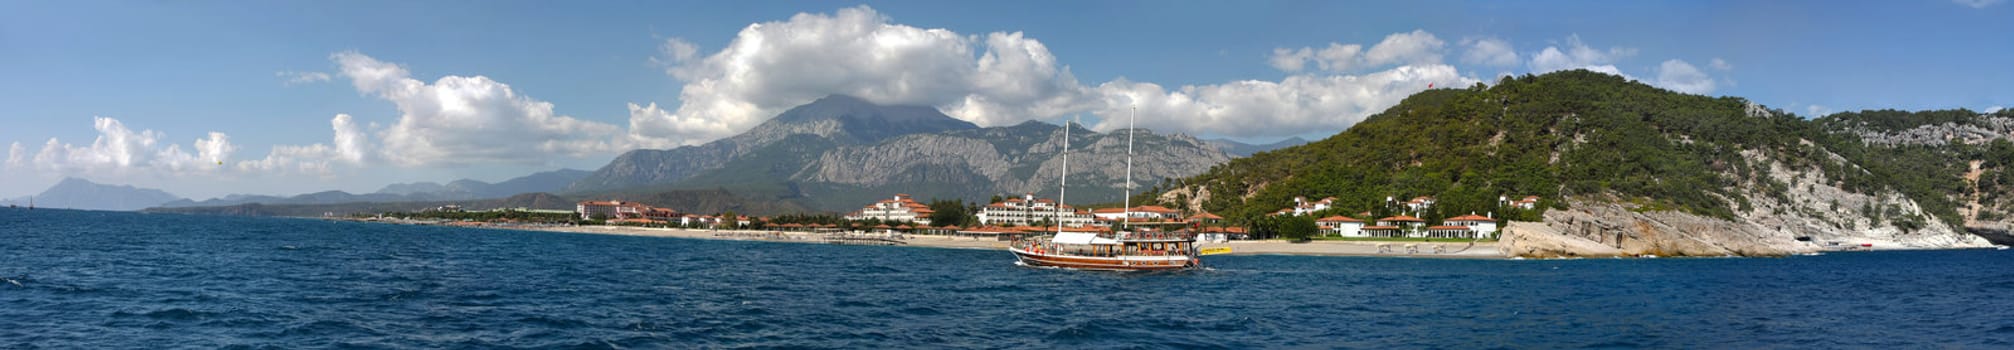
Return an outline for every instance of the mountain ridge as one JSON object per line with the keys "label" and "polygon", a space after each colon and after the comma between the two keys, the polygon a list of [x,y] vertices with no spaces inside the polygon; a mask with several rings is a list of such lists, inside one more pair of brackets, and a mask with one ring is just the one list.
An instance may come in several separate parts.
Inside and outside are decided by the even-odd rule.
{"label": "mountain ridge", "polygon": [[30,198],[18,198],[0,201],[0,205],[33,206],[37,207],[94,210],[129,211],[143,209],[183,198],[158,189],[140,188],[128,185],[117,185],[101,184],[77,177],[66,177],[44,191]]}
{"label": "mountain ridge", "polygon": [[[1339,134],[1306,144],[1238,159],[1177,182],[1171,190],[1140,197],[1177,207],[1209,210],[1238,222],[1251,222],[1291,203],[1291,197],[1339,197],[1335,208],[1317,215],[1351,215],[1370,210],[1375,217],[1400,213],[1384,200],[1434,195],[1438,202],[1425,210],[1405,211],[1432,221],[1477,211],[1516,221],[1507,227],[1502,249],[1523,256],[1569,256],[1596,253],[1558,249],[1550,242],[1588,242],[1627,255],[1781,255],[1821,249],[1824,242],[1931,248],[1983,246],[1986,242],[1939,218],[1934,201],[1919,201],[1879,172],[1865,170],[1874,160],[1855,152],[1835,153],[1838,135],[1796,115],[1762,107],[1744,99],[1680,94],[1610,75],[1585,71],[1564,71],[1535,76],[1506,77],[1495,85],[1423,91]],[[1541,206],[1528,210],[1510,208],[1497,199],[1528,196],[1541,196]]]}
{"label": "mountain ridge", "polygon": [[[914,193],[946,199],[982,200],[992,195],[1052,191],[1061,175],[1062,126],[1030,121],[1009,126],[980,128],[922,106],[881,106],[851,97],[833,96],[785,112],[742,134],[702,145],[665,150],[639,150],[626,153],[568,189],[573,193],[597,192],[618,193],[625,189],[725,189],[757,199],[795,202],[815,210],[844,212],[891,193]],[[1125,142],[1122,132],[1096,133],[1072,123],[1071,164],[1073,198],[1121,199]],[[1164,178],[1185,176],[1230,159],[1220,148],[1183,134],[1163,135],[1140,129],[1136,159],[1136,189],[1143,190]],[[890,122],[912,126],[888,126]]]}

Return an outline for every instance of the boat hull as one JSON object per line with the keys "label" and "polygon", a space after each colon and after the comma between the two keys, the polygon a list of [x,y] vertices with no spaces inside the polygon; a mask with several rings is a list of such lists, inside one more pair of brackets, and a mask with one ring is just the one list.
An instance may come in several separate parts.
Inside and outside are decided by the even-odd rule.
{"label": "boat hull", "polygon": [[1197,266],[1197,260],[1186,256],[1141,256],[1095,257],[1049,254],[1036,253],[1013,248],[1009,249],[1024,265],[1036,267],[1046,267],[1083,270],[1120,271],[1157,271],[1191,269]]}

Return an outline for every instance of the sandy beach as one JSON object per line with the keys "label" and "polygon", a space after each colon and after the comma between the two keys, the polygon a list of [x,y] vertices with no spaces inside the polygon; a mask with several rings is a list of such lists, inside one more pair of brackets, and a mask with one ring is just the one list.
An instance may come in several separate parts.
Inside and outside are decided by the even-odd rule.
{"label": "sandy beach", "polygon": [[[1276,240],[1207,242],[1198,244],[1203,248],[1230,247],[1232,252],[1224,255],[1270,255],[1353,256],[1492,259],[1505,258],[1495,242],[1466,243],[1390,242],[1360,241],[1316,241],[1304,243],[1292,243]],[[823,234],[796,232],[729,230],[702,230],[613,226],[575,226],[571,227],[494,227],[505,229],[574,233],[728,240],[751,240],[785,242],[824,243]],[[1009,242],[990,239],[928,235],[907,235],[897,240],[901,245],[939,248],[1004,250]]]}

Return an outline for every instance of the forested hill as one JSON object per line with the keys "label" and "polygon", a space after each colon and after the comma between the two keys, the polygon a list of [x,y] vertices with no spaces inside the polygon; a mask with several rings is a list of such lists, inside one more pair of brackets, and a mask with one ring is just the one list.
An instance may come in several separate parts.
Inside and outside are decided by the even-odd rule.
{"label": "forested hill", "polygon": [[[1439,203],[1422,215],[1430,221],[1475,212],[1493,212],[1525,221],[1539,220],[1547,208],[1562,209],[1578,203],[1620,206],[1636,213],[1661,212],[1728,221],[1754,220],[1763,215],[1819,230],[1858,231],[1894,226],[1901,231],[1950,230],[1894,190],[1893,179],[1859,167],[1868,157],[1853,159],[1831,152],[1827,145],[1850,139],[1802,117],[1765,108],[1741,98],[1680,94],[1603,73],[1568,71],[1536,76],[1507,77],[1495,85],[1421,92],[1333,137],[1222,164],[1200,175],[1165,185],[1157,194],[1161,200],[1175,206],[1197,206],[1235,220],[1249,220],[1288,206],[1294,197],[1337,197],[1335,209],[1319,215],[1393,212],[1386,198],[1437,197]],[[1528,195],[1541,196],[1543,205],[1539,210],[1521,211],[1499,207],[1499,195],[1515,199]],[[1831,193],[1852,194],[1857,200],[1809,203]],[[1847,216],[1858,210],[1879,211],[1871,221]]]}

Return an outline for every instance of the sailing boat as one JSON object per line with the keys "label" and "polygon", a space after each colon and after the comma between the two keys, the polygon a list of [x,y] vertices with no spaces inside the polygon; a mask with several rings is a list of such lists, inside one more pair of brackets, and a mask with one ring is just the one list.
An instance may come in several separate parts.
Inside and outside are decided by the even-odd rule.
{"label": "sailing boat", "polygon": [[[1200,267],[1194,236],[1187,233],[1161,232],[1137,232],[1130,230],[1130,210],[1133,126],[1133,118],[1129,112],[1126,188],[1126,211],[1121,221],[1123,227],[1109,235],[1101,235],[1096,232],[1066,232],[1062,224],[1053,236],[1014,241],[1008,249],[1017,257],[1017,265],[1082,270],[1129,271],[1179,270]],[[1064,189],[1059,190],[1059,211],[1067,189],[1069,130],[1074,123],[1066,123],[1063,148],[1064,168],[1062,181]]]}

